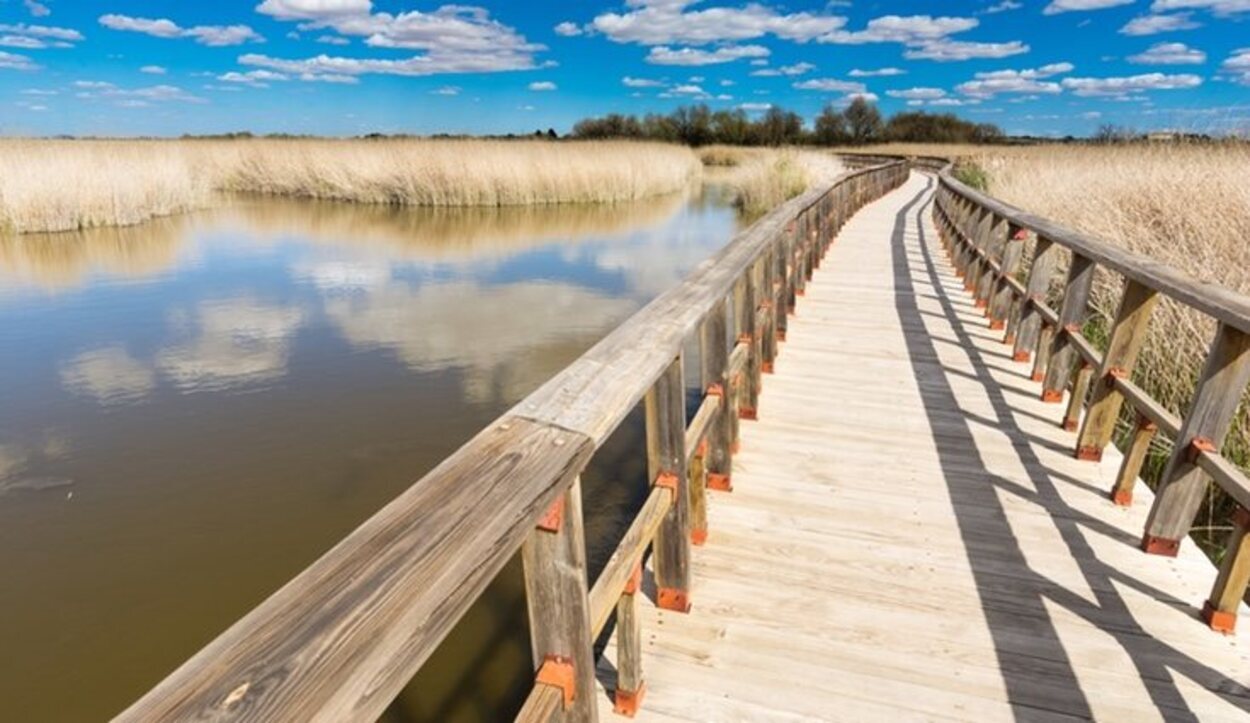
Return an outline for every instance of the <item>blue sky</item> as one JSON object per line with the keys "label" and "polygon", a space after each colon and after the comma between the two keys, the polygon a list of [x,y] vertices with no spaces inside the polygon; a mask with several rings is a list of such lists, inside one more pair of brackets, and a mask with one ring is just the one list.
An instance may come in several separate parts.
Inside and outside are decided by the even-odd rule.
{"label": "blue sky", "polygon": [[942,2],[665,0],[443,3],[408,0],[99,0],[0,0],[0,134],[170,135],[241,130],[348,135],[371,132],[525,132],[550,127],[566,132],[577,118],[612,112],[665,112],[690,101],[757,112],[774,103],[812,118],[823,106],[866,94],[888,112],[914,107],[997,123],[1010,133],[1086,135],[1105,122],[1145,129],[1171,128],[1211,132],[1250,129],[1250,0],[975,0]]}

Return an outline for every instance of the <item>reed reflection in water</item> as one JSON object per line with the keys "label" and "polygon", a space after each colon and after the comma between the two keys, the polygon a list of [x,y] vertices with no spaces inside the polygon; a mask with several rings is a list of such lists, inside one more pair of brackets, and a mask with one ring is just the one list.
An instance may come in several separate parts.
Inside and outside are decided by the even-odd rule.
{"label": "reed reflection in water", "polygon": [[[240,199],[219,210],[123,229],[0,239],[0,574],[21,584],[0,586],[0,690],[8,716],[23,720],[99,720],[117,712],[475,433],[728,240],[737,226],[733,212],[714,195],[697,194],[640,204],[578,207],[435,210]],[[392,709],[394,720],[482,720],[508,716],[531,681],[519,565],[512,564]],[[591,562],[600,565],[645,489],[637,419],[605,447],[585,477]]]}

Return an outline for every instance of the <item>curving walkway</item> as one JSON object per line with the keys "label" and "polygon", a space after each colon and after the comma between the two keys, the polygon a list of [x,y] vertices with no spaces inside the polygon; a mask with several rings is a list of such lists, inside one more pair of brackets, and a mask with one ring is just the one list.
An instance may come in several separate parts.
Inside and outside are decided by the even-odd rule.
{"label": "curving walkway", "polygon": [[[903,187],[863,210],[845,226],[801,299],[773,375],[766,378],[757,422],[744,422],[732,494],[712,493],[709,542],[696,550],[691,613],[682,616],[643,604],[645,695],[638,720],[1058,720],[1250,720],[1250,632],[1227,638],[1210,631],[1195,618],[1216,571],[1192,543],[1175,559],[1142,554],[1137,548],[1151,496],[1141,484],[1133,508],[1121,510],[1106,499],[1121,457],[1111,448],[1100,465],[1072,458],[1073,435],[1060,429],[1061,406],[1041,402],[1026,365],[1015,363],[952,272],[930,220],[933,180],[915,173]],[[601,664],[601,682],[611,690],[613,643]],[[601,690],[601,720],[613,720],[609,695]]]}

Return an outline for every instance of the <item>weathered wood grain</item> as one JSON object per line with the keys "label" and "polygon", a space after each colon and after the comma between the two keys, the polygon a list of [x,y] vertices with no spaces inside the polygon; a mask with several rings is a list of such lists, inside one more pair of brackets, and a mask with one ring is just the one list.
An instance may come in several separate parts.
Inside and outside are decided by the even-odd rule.
{"label": "weathered wood grain", "polygon": [[371,719],[378,717],[531,532],[537,519],[579,473],[595,447],[584,435],[506,416],[486,429],[184,664],[118,717],[120,721],[228,720],[237,721],[333,721]]}

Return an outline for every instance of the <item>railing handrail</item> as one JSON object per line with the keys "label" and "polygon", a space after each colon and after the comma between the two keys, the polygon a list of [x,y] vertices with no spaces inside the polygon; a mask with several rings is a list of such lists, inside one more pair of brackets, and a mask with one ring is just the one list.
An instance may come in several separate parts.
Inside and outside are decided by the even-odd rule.
{"label": "railing handrail", "polygon": [[[937,172],[940,182],[934,203],[934,218],[955,269],[990,319],[990,328],[1003,329],[1017,361],[1034,360],[1033,379],[1042,382],[1041,400],[1058,403],[1071,386],[1063,427],[1079,433],[1074,452],[1079,459],[1098,461],[1110,443],[1125,402],[1138,416],[1110,496],[1117,505],[1128,506],[1152,441],[1160,430],[1174,438],[1173,449],[1161,476],[1141,542],[1144,552],[1173,556],[1189,534],[1210,480],[1237,503],[1231,534],[1211,594],[1203,605],[1202,618],[1216,631],[1231,632],[1250,581],[1250,478],[1221,452],[1250,379],[1250,296],[1203,281],[1168,265],[1073,230],[989,196],[960,182],[947,167]],[[1187,413],[1179,420],[1131,379],[1147,334],[1151,316],[1161,294],[1219,322]],[[1095,273],[1100,266],[1122,277],[1123,292],[1102,353],[1084,337]],[[1057,250],[1066,249],[1070,255],[1060,309],[1052,309],[1046,302],[1058,265]],[[1014,277],[1022,271],[1023,243],[1030,231],[1036,236],[1034,257],[1023,283]]]}
{"label": "railing handrail", "polygon": [[[536,391],[487,427],[120,714],[118,720],[353,720],[379,717],[499,571],[569,493],[576,493],[575,480],[595,450],[642,398],[668,378],[671,396],[673,359],[680,361],[683,342],[754,272],[764,273],[764,260],[786,264],[779,241],[811,215],[833,216],[832,198],[855,208],[903,181],[906,164],[898,160],[841,174],[826,187],[809,191],[783,204],[738,235],[676,287],[660,295]],[[749,309],[751,324],[783,294],[783,282],[765,274],[768,288]],[[824,218],[816,220],[804,248],[816,247]],[[760,340],[756,334],[750,363],[758,373]],[[534,710],[549,708],[550,694],[545,690]],[[685,506],[675,487],[671,507]]]}

